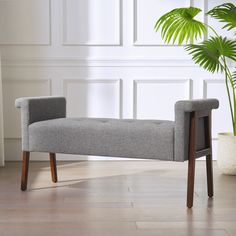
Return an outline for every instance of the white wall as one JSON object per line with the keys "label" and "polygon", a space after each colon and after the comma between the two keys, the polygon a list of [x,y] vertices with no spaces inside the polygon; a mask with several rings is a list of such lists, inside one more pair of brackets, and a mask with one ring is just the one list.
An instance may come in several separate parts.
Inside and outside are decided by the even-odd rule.
{"label": "white wall", "polygon": [[[193,64],[181,46],[164,46],[159,33],[154,33],[153,27],[157,18],[165,12],[177,7],[193,5],[203,8],[205,12],[211,7],[225,1],[217,0],[168,0],[164,2],[160,0],[40,0],[0,0],[0,48],[3,60],[3,78],[5,149],[7,160],[20,160],[20,112],[13,107],[15,98],[23,96],[56,95],[66,95],[68,103],[68,116],[131,118],[174,119],[174,102],[180,99],[211,97],[216,97],[220,99],[221,105],[220,109],[214,112],[213,133],[214,151],[216,142],[217,132],[231,130],[230,119],[223,79],[222,75],[213,75],[202,70]],[[203,12],[199,17],[203,20],[208,21]],[[34,159],[41,159],[42,155],[36,154]],[[208,22],[218,27],[215,21]],[[232,1],[236,4],[236,0]]]}

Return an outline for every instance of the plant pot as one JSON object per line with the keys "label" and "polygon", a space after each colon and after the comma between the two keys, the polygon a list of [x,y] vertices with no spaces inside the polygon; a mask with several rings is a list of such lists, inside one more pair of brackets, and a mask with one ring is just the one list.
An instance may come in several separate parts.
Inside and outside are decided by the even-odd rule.
{"label": "plant pot", "polygon": [[218,136],[218,148],[217,163],[220,170],[223,174],[232,175],[236,175],[236,136],[235,136],[231,133],[219,133]]}

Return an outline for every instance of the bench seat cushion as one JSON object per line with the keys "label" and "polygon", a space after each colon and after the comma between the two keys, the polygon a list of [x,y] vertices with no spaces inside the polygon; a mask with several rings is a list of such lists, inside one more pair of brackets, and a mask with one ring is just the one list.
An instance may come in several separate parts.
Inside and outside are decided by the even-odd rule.
{"label": "bench seat cushion", "polygon": [[29,125],[29,151],[48,152],[86,155],[107,156],[135,158],[141,158],[165,160],[174,160],[174,121],[148,120],[111,119],[95,118],[60,118],[43,121],[33,123]]}

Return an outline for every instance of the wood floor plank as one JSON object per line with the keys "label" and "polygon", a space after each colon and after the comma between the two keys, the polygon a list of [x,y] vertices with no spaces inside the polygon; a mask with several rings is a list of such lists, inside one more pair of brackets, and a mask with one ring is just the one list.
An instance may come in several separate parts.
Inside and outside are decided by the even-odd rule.
{"label": "wood floor plank", "polygon": [[20,162],[8,162],[4,168],[0,168],[0,236],[19,236],[32,235],[36,236],[55,235],[113,236],[119,235],[126,236],[164,236],[232,236],[236,235],[236,176],[224,176],[220,174],[214,162],[215,195],[213,199],[207,199],[205,161],[197,161],[196,166],[196,176],[194,208],[190,210],[185,207],[187,175],[187,163],[160,162],[147,160],[148,161],[108,161],[58,162],[58,169],[59,183],[51,183],[49,162],[31,162],[30,167],[28,190],[24,193],[20,191]]}
{"label": "wood floor plank", "polygon": [[[26,227],[27,229],[27,235],[41,236],[48,235],[52,235],[63,236],[67,235],[74,236],[80,235],[81,236],[121,236],[119,235],[128,236],[164,236],[162,235],[189,236],[191,235],[196,236],[229,236],[226,230],[222,229],[195,229],[191,228],[183,229],[174,228],[170,229],[141,230],[134,229],[132,223],[126,224],[123,223],[119,224],[115,223],[111,224],[107,227],[108,224],[99,224],[92,222],[87,223],[89,224],[65,223],[35,223],[31,224],[25,223],[15,223],[14,226],[9,224],[0,224],[1,236],[22,236],[26,235]],[[65,233],[65,229],[67,229],[67,233]]]}

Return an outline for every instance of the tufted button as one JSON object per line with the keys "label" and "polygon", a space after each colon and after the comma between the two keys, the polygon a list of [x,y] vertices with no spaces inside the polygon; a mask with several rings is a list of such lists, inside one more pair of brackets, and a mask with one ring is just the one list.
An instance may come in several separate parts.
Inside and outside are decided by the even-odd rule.
{"label": "tufted button", "polygon": [[163,122],[153,122],[153,124],[159,125]]}

